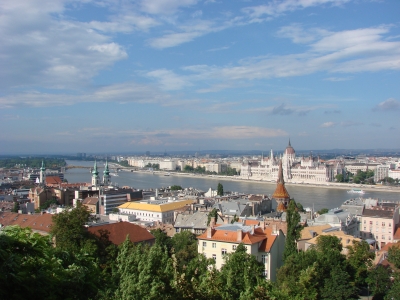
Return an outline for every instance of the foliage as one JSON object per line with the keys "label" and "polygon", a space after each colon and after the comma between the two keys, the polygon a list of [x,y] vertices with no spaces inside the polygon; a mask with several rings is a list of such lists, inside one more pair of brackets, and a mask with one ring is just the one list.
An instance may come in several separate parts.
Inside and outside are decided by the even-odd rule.
{"label": "foliage", "polygon": [[238,174],[238,173],[236,169],[236,168],[227,167],[227,170],[225,172],[221,172],[220,175],[231,176],[239,175]]}
{"label": "foliage", "polygon": [[56,198],[54,196],[53,198],[46,201],[41,205],[40,206],[40,210],[44,210],[48,208],[53,205],[57,205],[59,204]]}
{"label": "foliage", "polygon": [[150,233],[154,236],[156,240],[156,244],[161,246],[162,247],[166,247],[168,251],[168,253],[171,249],[173,245],[172,246],[172,241],[171,239],[165,232],[158,228],[159,229],[154,229],[150,230]]}
{"label": "foliage", "polygon": [[391,284],[391,280],[390,278],[391,272],[390,268],[387,268],[381,265],[379,265],[371,271],[366,279],[366,281],[368,285],[368,293],[370,293],[374,295],[374,299],[383,299],[387,292],[390,288]]}
{"label": "foliage", "polygon": [[64,251],[72,252],[76,252],[87,247],[92,248],[88,239],[89,234],[84,225],[89,222],[95,220],[95,218],[86,207],[79,202],[77,202],[77,207],[70,209],[66,209],[60,213],[53,215],[53,224],[50,233],[54,238],[56,247]]}
{"label": "foliage", "polygon": [[368,183],[367,179],[372,178],[373,178],[374,174],[374,171],[370,170],[364,172],[360,170],[359,170],[356,172],[358,173],[353,176],[353,182],[358,184],[361,183]]}
{"label": "foliage", "polygon": [[171,192],[172,191],[182,190],[184,189],[180,186],[178,185],[174,185],[170,187]]}
{"label": "foliage", "polygon": [[113,208],[112,211],[113,214],[118,214],[120,212],[118,208]]}
{"label": "foliage", "polygon": [[127,160],[123,160],[119,162],[115,162],[118,164],[124,167],[130,167],[130,166]]}
{"label": "foliage", "polygon": [[357,291],[353,283],[354,279],[351,273],[347,272],[349,265],[345,256],[341,254],[342,246],[339,239],[335,236],[318,236],[316,247],[312,247],[306,251],[289,256],[285,261],[285,265],[278,270],[278,288],[284,292],[284,296],[290,299],[356,299]]}
{"label": "foliage", "polygon": [[17,226],[9,226],[2,230],[2,234],[0,234],[0,299],[20,299],[31,298],[33,294],[35,299],[88,299],[96,297],[100,284],[100,270],[92,257],[85,255],[80,251],[73,254],[66,252],[58,252],[57,249],[53,248],[49,236],[43,236],[37,233],[33,233],[29,228],[21,228]]}
{"label": "foliage", "polygon": [[235,224],[234,223],[239,221],[239,217],[235,214],[232,219],[231,222],[231,224]]}
{"label": "foliage", "polygon": [[329,210],[328,208],[323,208],[320,210],[316,212],[320,215],[327,213]]}
{"label": "foliage", "polygon": [[144,167],[152,168],[156,170],[159,170],[160,166],[160,165],[156,163],[152,164],[153,163],[149,163]]}
{"label": "foliage", "polygon": [[18,201],[15,201],[12,210],[11,208],[11,212],[17,213],[19,209],[19,205]]}
{"label": "foliage", "polygon": [[43,161],[46,168],[54,168],[66,166],[66,163],[64,159],[56,158],[33,157],[22,158],[20,157],[13,157],[15,158],[10,158],[0,159],[0,168],[27,168],[25,167],[34,168],[40,168],[42,164],[42,160]]}
{"label": "foliage", "polygon": [[348,247],[348,255],[347,260],[350,266],[350,271],[354,277],[355,281],[355,285],[360,288],[366,285],[366,280],[369,274],[369,270],[372,266],[373,259],[375,258],[375,254],[370,249],[369,244],[365,241],[353,241],[353,245]]}
{"label": "foliage", "polygon": [[287,214],[286,218],[287,224],[287,233],[285,246],[284,251],[284,260],[291,255],[297,253],[297,246],[296,242],[300,237],[300,233],[303,227],[299,224],[300,220],[300,216],[297,210],[297,206],[295,200],[291,199],[288,206],[286,213]]}
{"label": "foliage", "polygon": [[345,182],[345,178],[343,174],[337,174],[335,177],[336,181],[339,182]]}
{"label": "foliage", "polygon": [[221,269],[221,274],[219,279],[221,288],[221,299],[252,299],[247,297],[254,293],[254,289],[261,280],[265,280],[262,275],[264,268],[262,264],[257,261],[256,257],[247,253],[245,247],[241,242],[238,246],[235,252],[226,255],[225,259],[225,263]]}
{"label": "foliage", "polygon": [[222,196],[224,195],[223,185],[220,183],[218,183],[217,190],[217,195]]}
{"label": "foliage", "polygon": [[207,227],[208,226],[209,226],[213,217],[214,220],[214,224],[216,224],[218,219],[218,212],[216,208],[214,208],[208,215]]}

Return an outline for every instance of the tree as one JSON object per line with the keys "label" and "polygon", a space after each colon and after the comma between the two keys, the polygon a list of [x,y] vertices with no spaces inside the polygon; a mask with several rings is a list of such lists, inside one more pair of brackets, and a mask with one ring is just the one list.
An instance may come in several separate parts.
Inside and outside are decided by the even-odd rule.
{"label": "tree", "polygon": [[12,207],[11,212],[18,213],[19,208],[19,204],[17,200],[16,202],[15,200],[13,208]]}
{"label": "tree", "polygon": [[220,183],[218,183],[217,191],[217,195],[222,196],[224,195],[223,185]]}
{"label": "tree", "polygon": [[303,227],[299,224],[300,220],[300,216],[297,210],[297,206],[295,200],[291,199],[288,206],[286,213],[287,227],[287,233],[285,246],[284,251],[284,261],[291,255],[297,253],[297,241],[300,237],[300,233]]}
{"label": "tree", "polygon": [[371,271],[366,279],[366,281],[368,285],[368,293],[370,293],[374,295],[374,299],[378,300],[380,299],[384,299],[384,297],[390,289],[391,285],[391,269],[385,267],[381,265],[379,265]]}
{"label": "tree", "polygon": [[216,208],[214,208],[208,215],[208,219],[207,226],[209,226],[211,222],[212,218],[214,220],[214,224],[216,224],[218,219],[218,212]]}
{"label": "tree", "polygon": [[51,228],[50,233],[55,239],[55,243],[56,247],[65,251],[75,252],[79,252],[83,248],[87,246],[90,248],[90,240],[88,242],[89,234],[84,225],[89,222],[93,221],[97,218],[91,215],[90,211],[83,205],[79,202],[77,202],[77,207],[70,209],[66,209],[60,213],[53,216],[53,224]]}
{"label": "tree", "polygon": [[171,192],[172,191],[180,190],[184,189],[180,186],[178,185],[174,185],[170,187]]}
{"label": "tree", "polygon": [[329,210],[328,208],[323,208],[320,210],[316,212],[320,215],[327,213]]}
{"label": "tree", "polygon": [[335,178],[337,182],[344,182],[344,178],[343,174],[337,174],[335,177]]}
{"label": "tree", "polygon": [[360,288],[366,285],[366,280],[368,276],[369,270],[372,266],[372,262],[376,255],[370,250],[369,244],[365,241],[353,241],[353,245],[348,247],[348,255],[347,260],[351,268],[352,275],[354,276],[356,286]]}
{"label": "tree", "polygon": [[222,288],[221,295],[221,299],[244,299],[244,296],[253,293],[255,288],[260,280],[265,280],[262,275],[264,268],[262,264],[257,261],[256,257],[250,254],[247,254],[245,246],[241,243],[238,246],[235,252],[227,254],[225,259],[225,263],[221,269],[220,279],[220,284]]}

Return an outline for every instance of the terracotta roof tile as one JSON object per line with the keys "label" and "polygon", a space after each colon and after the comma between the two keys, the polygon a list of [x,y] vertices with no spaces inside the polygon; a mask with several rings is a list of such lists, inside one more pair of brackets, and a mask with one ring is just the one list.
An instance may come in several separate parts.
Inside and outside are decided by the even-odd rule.
{"label": "terracotta roof tile", "polygon": [[18,225],[23,228],[29,227],[35,231],[39,231],[45,233],[49,233],[52,225],[52,214],[33,214],[33,215],[13,213],[11,212],[4,212],[0,214],[0,223],[4,226]]}
{"label": "terracotta roof tile", "polygon": [[85,198],[82,202],[82,204],[87,205],[94,205],[98,203],[99,199],[100,198],[94,197],[89,197]]}
{"label": "terracotta roof tile", "polygon": [[124,242],[128,234],[130,241],[134,243],[147,242],[151,242],[155,240],[155,237],[143,227],[127,222],[117,222],[119,223],[114,223],[97,226],[88,227],[88,231],[94,234],[99,235],[99,230],[105,230],[109,232],[109,240],[115,244],[118,245]]}

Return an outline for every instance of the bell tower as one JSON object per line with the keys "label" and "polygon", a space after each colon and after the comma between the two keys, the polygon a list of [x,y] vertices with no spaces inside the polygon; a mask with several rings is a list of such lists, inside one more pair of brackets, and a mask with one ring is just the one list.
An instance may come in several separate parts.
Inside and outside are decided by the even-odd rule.
{"label": "bell tower", "polygon": [[92,171],[92,186],[98,187],[100,182],[99,181],[99,173],[97,169],[97,161],[95,161],[93,170]]}
{"label": "bell tower", "polygon": [[107,186],[111,184],[111,178],[109,169],[108,165],[108,161],[106,159],[106,163],[105,168],[103,172],[103,183],[106,187]]}

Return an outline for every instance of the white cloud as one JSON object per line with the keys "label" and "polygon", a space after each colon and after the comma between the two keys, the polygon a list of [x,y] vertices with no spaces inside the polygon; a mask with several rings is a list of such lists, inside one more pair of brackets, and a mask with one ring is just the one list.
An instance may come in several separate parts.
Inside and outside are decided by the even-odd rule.
{"label": "white cloud", "polygon": [[181,89],[186,86],[189,85],[187,81],[184,78],[177,75],[173,72],[165,69],[161,69],[153,71],[147,73],[146,75],[150,77],[155,78],[160,82],[161,86],[164,90],[177,90]]}
{"label": "white cloud", "polygon": [[287,12],[303,9],[310,7],[328,4],[333,5],[341,5],[351,0],[282,0],[273,0],[268,3],[269,4],[249,7],[247,7],[242,10],[250,16],[253,20],[258,20],[266,15],[269,16],[277,16]]}
{"label": "white cloud", "polygon": [[325,128],[332,127],[336,124],[333,122],[326,122],[322,124],[321,127]]}
{"label": "white cloud", "polygon": [[397,100],[393,98],[390,98],[378,104],[374,109],[376,111],[396,111],[400,110],[400,101]]}
{"label": "white cloud", "polygon": [[110,41],[110,38],[87,28],[87,24],[68,20],[62,17],[64,10],[62,1],[22,1],[6,1],[0,2],[0,9],[3,13],[0,19],[0,38],[2,42],[0,46],[0,87],[4,88],[23,87],[39,85],[46,88],[74,88],[85,84],[101,70],[110,66],[116,62],[127,57],[127,54],[122,46]]}
{"label": "white cloud", "polygon": [[196,4],[197,4],[197,0],[143,0],[140,2],[141,10],[143,11],[150,14],[171,14],[176,13],[179,8],[181,7],[185,7],[192,6]]}
{"label": "white cloud", "polygon": [[301,24],[290,24],[292,25],[281,27],[277,34],[278,37],[290,38],[294,43],[306,44],[314,41],[318,38],[319,38],[328,34],[328,31],[324,30],[325,29],[314,28],[307,30],[305,30]]}

